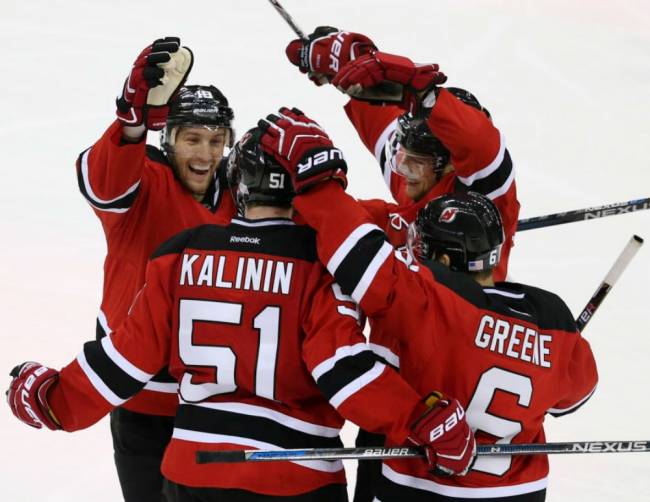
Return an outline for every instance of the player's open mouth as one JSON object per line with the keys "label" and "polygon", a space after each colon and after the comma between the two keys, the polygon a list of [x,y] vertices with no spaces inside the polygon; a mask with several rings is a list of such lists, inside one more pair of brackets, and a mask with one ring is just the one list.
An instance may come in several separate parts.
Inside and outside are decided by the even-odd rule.
{"label": "player's open mouth", "polygon": [[201,176],[207,175],[208,174],[210,169],[209,167],[203,168],[191,167],[193,166],[188,165],[188,169],[189,169],[191,173]]}

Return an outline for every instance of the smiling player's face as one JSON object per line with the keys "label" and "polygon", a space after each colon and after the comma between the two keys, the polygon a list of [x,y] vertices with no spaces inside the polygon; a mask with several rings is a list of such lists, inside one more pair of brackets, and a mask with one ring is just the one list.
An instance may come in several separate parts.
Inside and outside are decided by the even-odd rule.
{"label": "smiling player's face", "polygon": [[190,191],[197,200],[201,200],[213,179],[215,172],[224,153],[224,149],[228,141],[229,130],[223,129],[211,129],[204,127],[182,127],[178,130],[174,143],[174,166],[178,177],[183,185]]}

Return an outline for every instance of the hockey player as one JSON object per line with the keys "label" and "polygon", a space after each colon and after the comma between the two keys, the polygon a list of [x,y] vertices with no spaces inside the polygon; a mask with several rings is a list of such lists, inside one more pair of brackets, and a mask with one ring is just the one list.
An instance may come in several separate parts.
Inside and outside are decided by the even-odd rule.
{"label": "hockey player", "polygon": [[[502,135],[492,122],[489,114],[472,94],[462,89],[440,87],[447,78],[436,65],[416,65],[407,58],[380,52],[372,41],[364,35],[320,26],[305,41],[295,40],[288,45],[286,52],[289,60],[318,85],[329,82],[353,97],[345,106],[345,111],[363,142],[379,163],[383,177],[397,204],[379,200],[362,201],[364,205],[395,246],[405,245],[408,226],[427,202],[440,195],[456,191],[473,191],[481,193],[492,199],[501,213],[506,234],[501,261],[494,273],[497,280],[504,280],[507,274],[507,264],[519,213],[513,166]],[[388,84],[402,88],[399,96],[378,95],[373,91]]]}
{"label": "hockey player", "polygon": [[[371,350],[360,331],[357,306],[340,289],[317,259],[315,231],[290,220],[294,188],[283,168],[261,150],[259,128],[245,135],[229,157],[228,169],[246,216],[234,218],[227,226],[205,225],[181,232],[157,249],[147,267],[146,282],[125,322],[102,340],[87,342],[77,358],[59,372],[32,362],[15,367],[8,397],[13,413],[28,425],[73,431],[88,426],[138,392],[164,365],[179,383],[179,404],[171,441],[163,457],[164,495],[172,502],[247,502],[266,500],[294,502],[334,502],[347,500],[343,463],[326,461],[225,464],[196,464],[196,451],[262,448],[340,447],[339,431],[346,416],[370,430],[384,432],[394,444],[403,444],[408,440],[423,445],[428,454],[428,464],[418,460],[426,468],[457,474],[466,473],[475,452],[474,438],[457,401],[434,393],[425,401]],[[296,189],[306,185],[297,180]]]}
{"label": "hockey player", "polygon": [[[295,197],[293,206],[318,233],[319,256],[345,292],[357,301],[372,323],[370,341],[416,390],[434,387],[456,396],[467,409],[468,420],[480,443],[544,442],[543,420],[547,413],[558,416],[577,410],[592,394],[597,382],[596,365],[588,342],[580,336],[570,311],[560,298],[549,292],[526,285],[493,280],[505,237],[498,209],[488,198],[476,193],[447,194],[432,200],[421,210],[410,230],[410,256],[394,250],[379,227],[373,224],[365,210],[337,184],[327,180],[342,170],[342,156],[319,126],[297,110],[282,109],[259,126],[267,128],[262,140],[266,152],[272,153],[295,179],[313,187]],[[437,501],[502,500],[510,502],[536,502],[544,500],[547,483],[548,463],[547,456],[524,456],[516,457],[480,457],[465,478],[431,478],[419,465],[406,462],[384,462],[375,495],[379,501]]]}
{"label": "hockey player", "polygon": [[[100,220],[106,237],[107,251],[104,265],[102,302],[97,321],[97,338],[110,334],[123,322],[137,292],[144,283],[145,267],[150,254],[165,240],[182,230],[203,223],[226,223],[235,212],[235,207],[225,188],[225,171],[218,168],[226,147],[233,141],[233,112],[223,94],[213,86],[183,86],[192,66],[193,58],[190,49],[180,46],[180,39],[170,37],[158,40],[143,50],[136,60],[117,100],[117,118],[98,141],[80,155],[77,164],[79,188]],[[110,415],[116,467],[126,502],[160,502],[162,482],[160,464],[164,448],[170,439],[173,417],[177,403],[176,393],[177,383],[164,370],[148,382],[141,393]],[[161,130],[161,151],[146,144],[147,130]]]}

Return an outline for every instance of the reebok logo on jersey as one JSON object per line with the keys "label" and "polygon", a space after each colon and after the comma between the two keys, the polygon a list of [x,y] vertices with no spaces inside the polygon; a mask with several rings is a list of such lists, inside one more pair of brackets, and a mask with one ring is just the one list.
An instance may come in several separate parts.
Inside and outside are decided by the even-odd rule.
{"label": "reebok logo on jersey", "polygon": [[302,163],[298,163],[297,175],[300,175],[315,167],[333,160],[342,160],[344,159],[342,151],[335,148],[324,150],[312,155],[307,156]]}
{"label": "reebok logo on jersey", "polygon": [[439,222],[446,223],[450,223],[454,221],[458,212],[458,208],[452,207],[448,207],[444,209],[439,218]]}
{"label": "reebok logo on jersey", "polygon": [[261,243],[261,239],[257,237],[241,236],[231,236],[230,239],[230,243],[240,243],[249,244],[260,245]]}

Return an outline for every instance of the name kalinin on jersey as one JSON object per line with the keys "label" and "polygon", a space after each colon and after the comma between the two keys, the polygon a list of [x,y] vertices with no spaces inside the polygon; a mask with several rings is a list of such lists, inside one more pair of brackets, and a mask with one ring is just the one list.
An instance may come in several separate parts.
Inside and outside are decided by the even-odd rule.
{"label": "name kalinin on jersey", "polygon": [[[263,258],[243,257],[230,257],[214,255],[184,254],[178,283],[182,286],[200,286],[257,291],[288,295],[290,290],[291,280],[294,263]],[[237,261],[234,273],[232,272],[233,267],[228,263],[235,258]]]}

